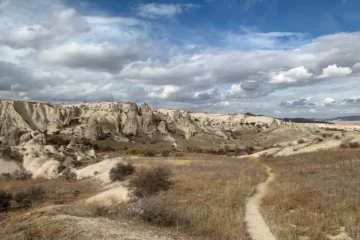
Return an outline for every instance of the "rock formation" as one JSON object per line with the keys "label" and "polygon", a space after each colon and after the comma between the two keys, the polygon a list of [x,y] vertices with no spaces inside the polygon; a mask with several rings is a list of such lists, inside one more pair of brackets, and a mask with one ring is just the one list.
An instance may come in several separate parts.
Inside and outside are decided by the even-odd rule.
{"label": "rock formation", "polygon": [[87,125],[87,127],[85,133],[85,138],[91,140],[97,140],[102,139],[104,135],[102,129],[97,120],[98,119],[92,118],[91,117]]}

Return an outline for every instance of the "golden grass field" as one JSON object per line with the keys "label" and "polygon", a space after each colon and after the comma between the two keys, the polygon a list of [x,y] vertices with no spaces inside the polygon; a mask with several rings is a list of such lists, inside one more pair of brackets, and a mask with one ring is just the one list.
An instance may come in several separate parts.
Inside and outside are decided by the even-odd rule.
{"label": "golden grass field", "polygon": [[301,237],[307,237],[310,239],[331,239],[328,237],[337,235],[342,231],[341,228],[344,228],[346,233],[353,239],[360,239],[360,149],[355,149],[339,150],[330,151],[323,151],[283,157],[270,158],[262,159],[266,164],[273,168],[277,179],[270,185],[262,203],[262,213],[275,236],[279,239],[295,240]]}

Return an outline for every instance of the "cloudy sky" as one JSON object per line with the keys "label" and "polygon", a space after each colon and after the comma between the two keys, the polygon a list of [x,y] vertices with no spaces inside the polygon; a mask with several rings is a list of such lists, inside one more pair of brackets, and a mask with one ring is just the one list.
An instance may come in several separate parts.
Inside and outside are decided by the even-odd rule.
{"label": "cloudy sky", "polygon": [[171,108],[230,113],[250,112],[278,117],[311,117],[318,118],[360,114],[360,14],[359,0],[186,0],[182,1],[112,0],[0,0],[0,98],[34,101],[57,102],[129,101],[139,103],[148,102],[152,107]]}

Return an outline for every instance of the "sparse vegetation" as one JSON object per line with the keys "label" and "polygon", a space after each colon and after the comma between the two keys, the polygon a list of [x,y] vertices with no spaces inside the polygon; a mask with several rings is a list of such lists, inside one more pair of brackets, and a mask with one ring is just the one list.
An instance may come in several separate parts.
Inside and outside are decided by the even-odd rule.
{"label": "sparse vegetation", "polygon": [[360,143],[356,142],[343,141],[340,145],[340,148],[360,148]]}
{"label": "sparse vegetation", "polygon": [[133,167],[132,163],[117,163],[116,166],[111,169],[109,175],[111,181],[120,181],[124,180],[125,177],[132,174],[135,170],[134,165]]}
{"label": "sparse vegetation", "polygon": [[255,152],[255,151],[254,147],[250,146],[246,146],[245,149],[246,153],[249,155]]}
{"label": "sparse vegetation", "polygon": [[130,148],[124,151],[125,155],[143,155],[145,154],[147,150],[142,148],[140,149],[134,148]]}
{"label": "sparse vegetation", "polygon": [[300,139],[296,142],[299,144],[301,144],[305,143],[305,140],[304,139]]}
{"label": "sparse vegetation", "polygon": [[0,213],[8,211],[9,207],[10,209],[12,196],[10,193],[4,191],[0,191]]}
{"label": "sparse vegetation", "polygon": [[44,201],[45,195],[45,191],[43,187],[39,186],[30,186],[30,187],[23,191],[18,192],[14,194],[13,199],[22,207],[30,207],[33,203],[40,202]]}
{"label": "sparse vegetation", "polygon": [[162,190],[168,190],[172,184],[172,182],[170,179],[172,175],[172,172],[169,167],[163,166],[156,166],[158,167],[153,167],[146,171],[139,172],[136,177],[131,180],[131,186],[135,188],[134,194],[139,197],[143,197],[152,195],[157,193]]}

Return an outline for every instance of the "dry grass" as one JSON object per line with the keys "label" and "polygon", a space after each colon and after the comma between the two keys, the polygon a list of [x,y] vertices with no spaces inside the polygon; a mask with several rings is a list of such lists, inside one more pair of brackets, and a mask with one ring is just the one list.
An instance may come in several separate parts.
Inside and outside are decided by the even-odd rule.
{"label": "dry grass", "polygon": [[335,151],[326,151],[302,154],[290,156],[264,159],[265,163],[272,167],[276,175],[276,180],[270,186],[262,202],[262,212],[272,231],[279,239],[295,240],[302,236],[306,236],[312,239],[327,239],[327,233],[333,236],[339,234],[340,227],[345,227],[346,232],[354,239],[360,239],[360,150],[337,150]]}
{"label": "dry grass", "polygon": [[51,180],[41,179],[32,179],[24,181],[7,179],[6,177],[0,177],[0,183],[1,189],[12,194],[22,191],[26,189],[31,186],[42,186],[45,191],[45,197],[44,202],[34,204],[31,209],[26,209],[18,208],[14,202],[8,214],[1,220],[5,220],[14,216],[39,208],[46,206],[61,204],[70,204],[89,197],[94,195],[98,192],[100,188],[97,183],[89,179],[87,179],[76,181]]}
{"label": "dry grass", "polygon": [[[245,203],[247,198],[253,194],[258,183],[265,180],[267,176],[265,169],[253,161],[233,159],[225,156],[214,156],[195,154],[184,157],[187,159],[170,159],[167,161],[174,174],[173,181],[175,183],[170,190],[161,193],[158,197],[164,204],[172,216],[175,223],[176,228],[185,231],[190,235],[195,236],[202,237],[206,239],[249,239],[244,221],[245,215]],[[135,165],[140,163],[143,166],[148,165],[150,166],[159,161],[150,159],[141,159],[134,161]]]}

